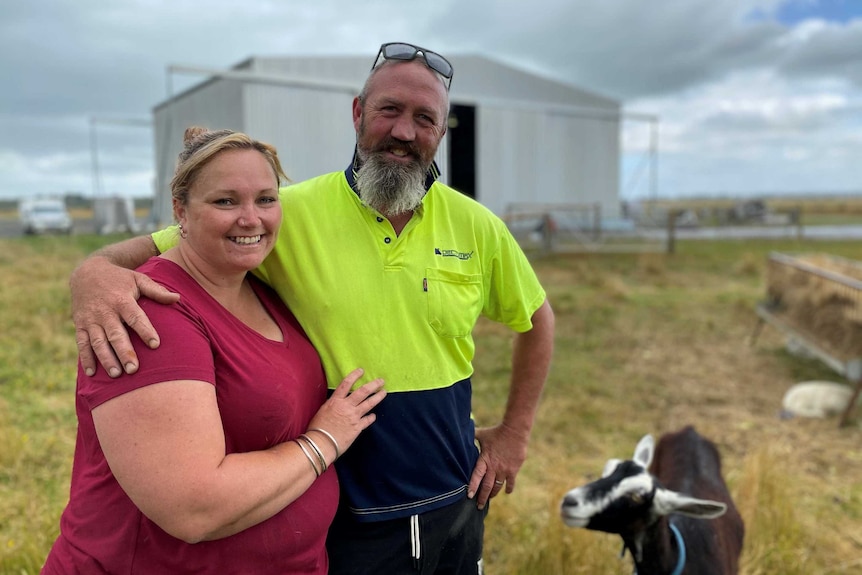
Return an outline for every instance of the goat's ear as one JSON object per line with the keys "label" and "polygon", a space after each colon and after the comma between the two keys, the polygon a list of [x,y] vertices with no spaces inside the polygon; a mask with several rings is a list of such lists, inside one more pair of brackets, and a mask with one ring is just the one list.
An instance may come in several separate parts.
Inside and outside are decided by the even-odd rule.
{"label": "goat's ear", "polygon": [[648,470],[654,453],[654,440],[651,434],[647,434],[639,441],[634,451],[633,460],[634,461],[642,466]]}
{"label": "goat's ear", "polygon": [[655,511],[661,515],[667,515],[671,513],[676,513],[696,518],[707,519],[718,517],[722,515],[726,512],[727,507],[725,503],[711,500],[699,499],[684,495],[670,490],[659,488],[656,492],[653,502],[653,507]]}

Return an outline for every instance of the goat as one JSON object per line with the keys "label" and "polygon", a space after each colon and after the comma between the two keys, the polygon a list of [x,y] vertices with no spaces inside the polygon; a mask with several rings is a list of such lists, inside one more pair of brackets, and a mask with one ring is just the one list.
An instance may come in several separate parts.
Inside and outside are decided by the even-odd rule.
{"label": "goat", "polygon": [[677,432],[663,435],[655,449],[652,435],[645,435],[638,443],[632,460],[611,459],[606,464],[601,478],[566,493],[561,504],[561,515],[565,525],[618,534],[623,538],[623,555],[629,549],[638,575],[736,575],[744,537],[744,524],[734,504],[721,474],[720,454],[714,444],[688,426]]}

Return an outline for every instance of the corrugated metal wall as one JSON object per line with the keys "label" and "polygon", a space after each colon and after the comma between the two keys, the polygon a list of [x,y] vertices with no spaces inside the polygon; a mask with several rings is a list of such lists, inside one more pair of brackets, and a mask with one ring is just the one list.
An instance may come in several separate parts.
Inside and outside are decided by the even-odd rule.
{"label": "corrugated metal wall", "polygon": [[306,79],[326,80],[355,87],[355,93],[358,93],[366,79],[373,63],[370,57],[344,56],[338,57],[310,56],[285,58],[265,57],[256,57],[246,62],[241,68],[257,72]]}
{"label": "corrugated metal wall", "polygon": [[162,225],[173,223],[173,216],[170,190],[169,186],[175,170],[177,156],[182,151],[184,131],[190,126],[197,125],[212,129],[228,129],[245,131],[243,116],[243,86],[240,82],[228,80],[213,80],[200,88],[184,94],[158,107],[154,112],[154,129],[156,160],[156,187],[157,191],[153,211],[158,223]]}
{"label": "corrugated metal wall", "polygon": [[251,85],[245,87],[245,124],[247,132],[257,139],[273,144],[278,149],[283,168],[292,181],[297,182],[326,173],[345,169],[350,161],[355,139],[351,113],[352,97],[347,94],[277,86]]}
{"label": "corrugated metal wall", "polygon": [[619,120],[609,120],[605,118],[577,116],[540,109],[519,109],[485,106],[479,108],[477,125],[478,157],[477,199],[496,213],[503,214],[511,203],[601,203],[604,216],[615,217],[619,214],[618,190],[619,184]]}

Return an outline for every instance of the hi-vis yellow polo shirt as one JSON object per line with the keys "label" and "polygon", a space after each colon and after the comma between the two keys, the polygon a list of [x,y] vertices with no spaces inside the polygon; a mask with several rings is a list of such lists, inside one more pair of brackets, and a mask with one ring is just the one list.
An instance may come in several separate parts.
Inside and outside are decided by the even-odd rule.
{"label": "hi-vis yellow polo shirt", "polygon": [[[524,254],[503,221],[478,202],[437,181],[431,184],[420,208],[397,237],[388,220],[364,204],[352,187],[353,167],[343,172],[330,173],[281,189],[283,221],[274,250],[256,272],[278,292],[296,316],[322,358],[330,388],[336,387],[347,373],[360,366],[365,372],[362,382],[381,377],[389,394],[375,411],[378,417],[338,462],[338,471],[350,508],[359,520],[373,521],[407,516],[445,506],[463,496],[477,457],[471,409],[471,374],[475,346],[470,334],[480,314],[522,333],[532,328],[531,316],[545,300],[545,293]],[[162,231],[153,236],[160,250],[166,249],[176,236]]]}

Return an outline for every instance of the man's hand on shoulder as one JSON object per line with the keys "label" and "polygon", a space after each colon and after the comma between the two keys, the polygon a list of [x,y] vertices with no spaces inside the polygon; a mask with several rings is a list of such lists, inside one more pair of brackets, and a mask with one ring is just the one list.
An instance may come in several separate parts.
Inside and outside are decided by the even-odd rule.
{"label": "man's hand on shoulder", "polygon": [[[104,367],[111,377],[119,377],[123,372],[134,373],[140,367],[128,333],[127,326],[152,348],[159,347],[158,335],[146,315],[137,303],[138,297],[145,296],[161,303],[168,304],[178,301],[179,295],[168,290],[145,275],[112,263],[115,259],[107,252],[91,255],[75,269],[70,279],[72,315],[76,331],[76,339],[80,360],[87,375],[95,373],[97,360]],[[153,254],[141,252],[135,259],[136,267]],[[138,242],[138,247],[145,245]]]}

